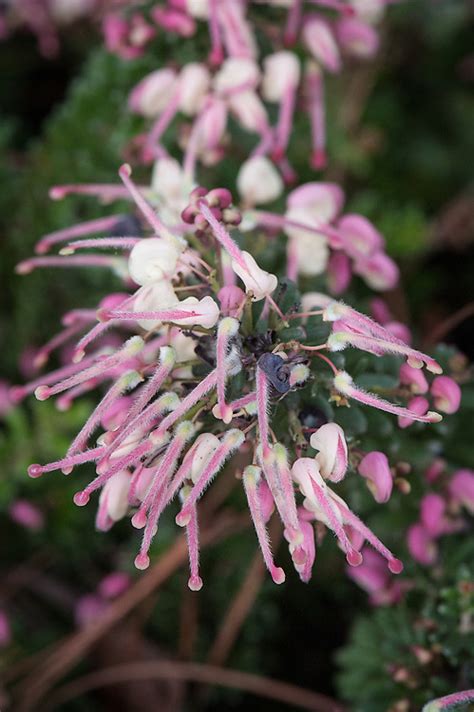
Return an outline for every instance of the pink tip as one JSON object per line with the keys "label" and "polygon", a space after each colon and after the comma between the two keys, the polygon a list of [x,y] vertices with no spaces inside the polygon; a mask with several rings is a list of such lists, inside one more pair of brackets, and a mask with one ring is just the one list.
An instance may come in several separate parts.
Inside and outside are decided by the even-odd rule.
{"label": "pink tip", "polygon": [[23,275],[31,273],[33,270],[33,266],[32,266],[30,261],[28,260],[24,260],[16,265],[15,269],[15,273]]}
{"label": "pink tip", "polygon": [[47,400],[50,396],[50,389],[47,385],[44,385],[37,387],[34,392],[34,394],[37,400],[42,401],[43,401]]}
{"label": "pink tip", "polygon": [[80,507],[87,505],[90,499],[89,495],[84,491],[79,491],[81,492],[78,492],[74,495],[73,500],[76,505]]}
{"label": "pink tip", "polygon": [[131,176],[132,172],[131,166],[127,163],[125,163],[120,167],[119,172],[119,176],[121,177],[125,177],[127,178]]}
{"label": "pink tip", "polygon": [[188,581],[188,585],[189,589],[193,591],[198,591],[202,589],[203,583],[202,579],[199,576],[195,575],[190,577]]}
{"label": "pink tip", "polygon": [[351,550],[353,551],[348,552],[346,556],[346,559],[350,566],[356,567],[362,564],[363,560],[362,554],[355,550]]}
{"label": "pink tip", "polygon": [[318,149],[313,152],[311,159],[311,166],[316,170],[321,170],[325,168],[327,164],[327,157],[325,151],[322,149]]}
{"label": "pink tip", "polygon": [[60,200],[64,198],[66,196],[67,192],[64,188],[60,187],[52,187],[49,191],[49,195],[50,199],[55,200]]}
{"label": "pink tip", "polygon": [[28,475],[32,478],[36,478],[40,477],[43,473],[43,469],[41,465],[39,464],[31,464],[28,468]]}
{"label": "pink tip", "polygon": [[400,574],[403,570],[404,567],[402,562],[398,559],[394,558],[388,561],[388,567],[392,574]]}
{"label": "pink tip", "polygon": [[10,388],[9,393],[10,400],[14,403],[18,403],[24,398],[26,394],[24,388],[20,386],[14,386]]}
{"label": "pink tip", "polygon": [[72,358],[72,362],[74,363],[78,363],[83,359],[85,355],[85,351],[81,349],[76,349],[73,353]]}
{"label": "pink tip", "polygon": [[285,583],[284,582],[286,578],[285,573],[282,568],[278,567],[274,567],[270,572],[272,578],[274,582],[274,583],[279,585],[283,583]]}
{"label": "pink tip", "polygon": [[104,309],[105,308],[101,308],[97,310],[96,315],[98,321],[103,323],[109,321],[113,318],[110,313],[110,310]]}
{"label": "pink tip", "polygon": [[176,524],[181,527],[186,526],[189,522],[191,518],[191,513],[185,508],[183,508],[178,514],[175,519]]}
{"label": "pink tip", "polygon": [[140,552],[136,557],[134,563],[136,568],[140,570],[145,570],[149,567],[150,563],[150,561],[149,556],[145,553],[144,552]]}
{"label": "pink tip", "polygon": [[146,524],[147,520],[146,512],[141,510],[138,510],[133,516],[131,519],[132,526],[138,529],[142,529]]}

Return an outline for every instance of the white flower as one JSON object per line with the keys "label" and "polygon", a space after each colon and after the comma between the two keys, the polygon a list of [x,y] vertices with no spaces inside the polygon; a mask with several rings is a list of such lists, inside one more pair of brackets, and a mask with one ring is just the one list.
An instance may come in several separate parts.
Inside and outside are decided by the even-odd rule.
{"label": "white flower", "polygon": [[128,267],[131,278],[138,284],[144,286],[165,279],[171,279],[176,269],[177,264],[181,251],[179,243],[162,238],[144,238],[134,246],[129,257]]}
{"label": "white flower", "polygon": [[271,202],[280,196],[283,190],[283,182],[279,174],[273,164],[265,156],[257,156],[248,159],[242,164],[237,177],[237,187],[240,194],[244,201],[249,205],[253,205]]}
{"label": "white flower", "polygon": [[246,266],[245,268],[235,260],[232,260],[232,268],[237,275],[241,278],[245,285],[247,292],[252,292],[253,296],[253,301],[258,301],[263,299],[274,291],[279,283],[276,276],[267,272],[259,267],[252,255],[243,250],[241,254]]}
{"label": "white flower", "polygon": [[264,72],[262,84],[262,94],[267,101],[273,102],[277,102],[282,99],[286,89],[290,86],[296,87],[300,80],[300,63],[298,58],[293,52],[287,51],[281,51],[270,55],[264,59]]}
{"label": "white flower", "polygon": [[251,59],[240,57],[230,57],[224,61],[221,67],[214,77],[214,88],[217,93],[224,94],[245,85],[246,88],[256,87],[260,80],[260,71],[255,61]]}
{"label": "white flower", "polygon": [[180,94],[179,95],[179,106],[181,111],[188,116],[193,116],[201,109],[206,95],[209,91],[211,79],[208,69],[202,64],[196,62],[185,65],[180,74],[179,79]]}

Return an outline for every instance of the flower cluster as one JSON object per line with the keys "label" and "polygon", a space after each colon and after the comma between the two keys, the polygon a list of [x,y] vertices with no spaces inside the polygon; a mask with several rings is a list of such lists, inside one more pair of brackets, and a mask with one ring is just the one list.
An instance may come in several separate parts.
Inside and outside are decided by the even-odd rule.
{"label": "flower cluster", "polygon": [[[260,267],[250,253],[241,249],[228,230],[242,219],[227,190],[195,188],[181,215],[181,232],[166,226],[132,180],[130,167],[124,164],[118,174],[152,233],[150,237],[131,236],[84,238],[85,233],[115,229],[122,218],[112,216],[43,237],[38,244],[40,254],[61,240],[70,240],[59,257],[37,256],[20,264],[22,273],[44,264],[114,266],[132,291],[106,296],[96,310],[77,310],[65,316],[65,329],[40,351],[39,362],[44,363],[53,349],[85,332],[72,351],[72,363],[12,391],[17,400],[33,390],[39,401],[59,394],[65,408],[79,395],[112,380],[105,395],[73,441],[63,460],[28,468],[32,478],[56,469],[68,474],[80,463],[95,462],[97,477],[74,497],[78,506],[87,504],[93,491],[101,490],[96,527],[106,530],[130,511],[134,527],[143,529],[142,545],[135,561],[138,568],[149,566],[149,549],[164,509],[178,496],[182,505],[175,522],[186,529],[190,555],[190,587],[199,590],[197,502],[216,474],[238,450],[244,463],[242,480],[264,559],[275,582],[283,582],[285,573],[273,562],[266,526],[274,508],[278,511],[296,570],[304,581],[309,580],[315,555],[315,521],[333,531],[350,565],[362,563],[361,547],[366,540],[387,560],[390,572],[398,573],[403,565],[354,514],[332,487],[343,479],[348,467],[348,447],[343,430],[334,422],[323,425],[309,438],[315,457],[301,457],[291,441],[278,441],[272,429],[270,414],[276,403],[309,380],[311,359],[331,368],[327,394],[343,407],[352,399],[410,420],[435,423],[442,417],[434,410],[423,414],[383,399],[358,387],[347,372],[336,367],[327,354],[351,347],[379,356],[390,352],[405,358],[407,367],[419,374],[423,366],[436,375],[442,370],[434,359],[416,350],[372,319],[323,294],[310,294],[317,310],[300,312],[296,304],[285,315],[278,304],[278,278]],[[306,320],[317,316],[332,328],[325,343],[285,342],[277,337],[291,319]],[[382,453],[363,459],[358,470],[374,484],[376,500],[384,503],[390,495]],[[127,257],[113,259],[103,254],[70,254],[85,247],[120,248]],[[79,188],[62,186],[51,191],[56,198]],[[118,188],[105,186],[102,190],[121,197]],[[255,345],[254,327],[265,337]],[[206,369],[203,376],[194,375],[197,364]],[[96,430],[101,430],[94,447],[89,446]],[[239,375],[243,368],[247,374],[243,382]],[[121,333],[122,343],[113,346]]]}
{"label": "flower cluster", "polygon": [[[51,189],[50,196],[57,201],[71,194],[93,195],[109,203],[124,198],[134,202],[134,212],[92,220],[42,236],[36,247],[37,255],[17,265],[23,275],[39,267],[109,268],[123,281],[123,291],[106,295],[95,309],[74,309],[63,316],[63,329],[35,354],[34,367],[44,366],[55,350],[68,348],[70,360],[48,374],[11,389],[10,398],[17,402],[32,392],[41,401],[58,395],[57,406],[65,410],[81,395],[99,387],[104,394],[60,461],[29,466],[31,478],[56,470],[68,475],[81,464],[94,462],[96,477],[73,497],[78,506],[86,505],[94,492],[100,491],[96,525],[102,532],[127,515],[143,535],[135,566],[145,570],[162,513],[176,499],[181,503],[175,523],[186,530],[189,553],[191,590],[200,589],[198,503],[217,473],[231,461],[242,485],[265,563],[275,583],[282,583],[286,575],[274,562],[266,526],[275,509],[281,519],[294,567],[303,581],[310,579],[321,532],[331,529],[351,568],[362,565],[365,541],[386,561],[388,572],[399,573],[403,565],[337,494],[338,487],[356,460],[352,438],[335,422],[321,422],[309,429],[296,408],[290,432],[272,415],[284,400],[316,378],[321,396],[343,410],[353,401],[396,415],[402,428],[412,420],[432,425],[459,406],[459,389],[433,358],[411,347],[409,331],[392,319],[380,301],[373,304],[374,320],[337,299],[357,273],[375,290],[391,289],[398,280],[398,268],[386,254],[381,234],[363,215],[343,214],[344,194],[337,184],[313,181],[299,186],[287,195],[285,215],[256,209],[257,205],[275,200],[295,176],[286,155],[296,102],[303,98],[313,123],[314,162],[321,166],[321,70],[338,71],[340,47],[364,57],[375,51],[376,36],[361,15],[364,4],[327,0],[312,3],[337,13],[330,23],[297,0],[289,4],[285,37],[288,45],[299,37],[311,57],[302,82],[299,56],[281,49],[260,60],[253,27],[246,14],[247,2],[170,2],[153,10],[154,22],[185,35],[193,33],[196,19],[208,19],[212,44],[209,62],[160,68],[137,84],[129,98],[129,108],[155,121],[141,144],[142,161],[154,160],[151,186],[135,184],[129,164],[120,166],[121,184],[60,185]],[[224,156],[228,115],[257,136],[257,147],[244,160],[237,176],[238,204],[226,187],[205,188],[197,183],[198,163],[213,165]],[[396,403],[361,388],[344,365],[346,348],[378,357],[390,354],[403,359]],[[386,503],[392,492],[392,475],[385,454],[373,451],[358,459],[358,468],[379,503]],[[126,21],[115,15],[107,18],[106,41],[124,56],[134,57],[132,38],[150,35],[137,14]],[[256,235],[272,240],[282,231],[286,237],[286,279],[264,269],[251,246]],[[179,113],[192,120],[184,134],[182,162],[168,156],[162,141],[164,131]],[[328,293],[306,291],[285,306],[288,278],[301,286],[325,273]],[[279,104],[277,125],[271,127],[265,102]],[[327,336],[313,344],[309,327],[317,322]],[[62,244],[59,255],[48,255],[51,247]],[[423,369],[436,376],[429,387]],[[425,397],[429,388],[434,409]]]}

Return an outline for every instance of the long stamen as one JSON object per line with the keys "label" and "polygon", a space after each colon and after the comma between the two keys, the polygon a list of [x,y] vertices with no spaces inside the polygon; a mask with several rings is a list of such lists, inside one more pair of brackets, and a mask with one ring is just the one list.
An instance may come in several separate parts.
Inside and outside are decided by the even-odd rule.
{"label": "long stamen", "polygon": [[269,388],[267,376],[261,368],[257,365],[256,374],[256,390],[257,410],[260,438],[262,447],[263,457],[265,457],[269,450],[269,423],[268,419],[269,399]]}
{"label": "long stamen", "polygon": [[243,476],[243,483],[252,519],[264,560],[266,566],[273,580],[277,584],[282,584],[285,580],[285,574],[283,570],[275,565],[269,543],[268,534],[263,517],[260,499],[258,495],[258,485],[261,474],[260,468],[255,466],[247,466],[244,471]]}
{"label": "long stamen", "polygon": [[[55,186],[49,190],[49,195],[52,200],[61,200],[65,197],[72,194],[78,194],[94,196],[102,199],[106,201],[121,199],[130,199],[129,193],[126,188],[118,184],[79,184],[75,185],[65,185]],[[144,191],[149,190],[149,186],[139,186],[137,190]]]}
{"label": "long stamen", "polygon": [[124,236],[118,237],[109,237],[86,239],[69,242],[68,245],[60,250],[60,255],[69,255],[74,253],[76,249],[99,248],[112,248],[126,250],[132,249],[142,238]]}
{"label": "long stamen", "polygon": [[55,385],[49,386],[44,384],[37,387],[35,391],[35,395],[38,400],[45,400],[52,396],[57,394],[103,373],[109,373],[112,378],[111,370],[116,366],[137,355],[144,345],[143,339],[137,335],[129,339],[120,350],[111,356],[99,359],[91,366],[61,381]]}
{"label": "long stamen", "polygon": [[203,199],[198,202],[198,207],[201,213],[209,224],[215,237],[218,241],[235,261],[247,272],[248,267],[240,249],[222,224],[216,219],[208,205]]}
{"label": "long stamen", "polygon": [[87,445],[87,441],[95,428],[101,420],[104,414],[113,402],[125,391],[135,388],[143,378],[141,375],[134,371],[130,371],[119,378],[109,390],[92,413],[72,443],[67,453],[68,456],[84,449]]}
{"label": "long stamen", "polygon": [[143,196],[139,189],[131,179],[132,170],[129,164],[123,164],[119,170],[119,175],[136,204],[152,228],[159,236],[168,238],[174,240],[174,237],[158,216],[151,206]]}
{"label": "long stamen", "polygon": [[395,574],[399,574],[403,569],[403,563],[393,555],[390,551],[357,516],[346,507],[337,504],[339,510],[345,522],[361,534],[362,534],[367,541],[387,560],[390,571]]}
{"label": "long stamen", "polygon": [[[186,532],[189,556],[190,574],[188,585],[191,591],[198,591],[202,588],[203,584],[202,580],[199,574],[199,533],[197,513],[197,508],[194,504],[191,508],[191,515],[188,523],[186,526]],[[191,490],[191,487],[184,487],[180,495],[183,503],[185,504]]]}
{"label": "long stamen", "polygon": [[64,242],[73,238],[97,232],[107,231],[113,229],[123,216],[118,214],[81,223],[63,230],[56,231],[43,236],[38,242],[35,247],[36,254],[45,254],[54,245],[60,242]]}
{"label": "long stamen", "polygon": [[212,455],[191,490],[181,511],[176,518],[176,523],[180,526],[186,526],[191,516],[191,508],[200,497],[207,486],[231,454],[242,444],[245,439],[245,435],[239,430],[234,429],[228,431],[224,437],[221,444]]}
{"label": "long stamen", "polygon": [[45,465],[36,464],[31,464],[28,468],[28,473],[30,477],[35,478],[39,477],[44,473],[73,467],[79,464],[97,460],[104,450],[103,446],[100,446],[81,453],[52,462]]}
{"label": "long stamen", "polygon": [[427,423],[436,423],[442,421],[442,417],[438,412],[430,411],[425,415],[419,415],[403,407],[395,405],[370,392],[366,392],[355,386],[351,377],[347,372],[339,371],[334,379],[334,387],[343,395],[365,404],[393,414],[399,416]]}
{"label": "long stamen", "polygon": [[15,268],[16,273],[23,275],[31,273],[34,269],[52,267],[63,267],[67,268],[82,267],[93,267],[117,269],[121,266],[122,262],[121,258],[114,257],[106,255],[75,255],[71,256],[55,256],[33,257],[18,263]]}
{"label": "long stamen", "polygon": [[233,412],[231,406],[226,404],[225,399],[226,380],[228,375],[227,356],[231,339],[237,334],[239,328],[239,324],[238,320],[231,317],[225,317],[219,324],[217,332],[216,359],[217,385],[217,406],[213,411],[216,416],[222,419],[224,423],[229,424],[233,417]]}

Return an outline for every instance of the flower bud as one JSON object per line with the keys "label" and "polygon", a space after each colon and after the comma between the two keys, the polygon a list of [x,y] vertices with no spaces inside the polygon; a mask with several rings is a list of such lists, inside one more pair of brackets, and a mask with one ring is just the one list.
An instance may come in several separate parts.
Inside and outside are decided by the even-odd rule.
{"label": "flower bud", "polygon": [[259,267],[252,255],[244,250],[241,254],[247,268],[244,269],[242,265],[235,260],[232,260],[232,267],[235,273],[241,278],[245,285],[247,292],[252,292],[252,301],[259,301],[263,299],[274,291],[278,285],[278,281],[276,276],[267,272]]}
{"label": "flower bud", "polygon": [[453,414],[459,409],[461,400],[461,390],[458,384],[451,378],[447,376],[438,376],[433,381],[431,388],[431,393],[433,397],[435,407],[441,411],[449,414]]}
{"label": "flower bud", "polygon": [[355,57],[365,59],[373,57],[377,52],[379,45],[379,37],[376,31],[369,25],[355,17],[341,17],[336,25],[336,35],[341,46],[347,53]]}
{"label": "flower bud", "polygon": [[463,469],[455,472],[449,482],[448,489],[451,496],[455,501],[461,504],[472,514],[474,514],[474,471],[467,469]]}
{"label": "flower bud", "polygon": [[341,67],[341,59],[338,46],[331,27],[327,21],[317,15],[311,15],[304,25],[302,34],[305,45],[316,60],[323,65],[324,68],[333,73],[340,71]]}
{"label": "flower bud", "polygon": [[438,550],[436,544],[425,529],[422,524],[417,523],[410,527],[407,534],[407,542],[408,548],[413,559],[424,565],[431,565],[437,560]]}
{"label": "flower bud", "polygon": [[422,498],[420,506],[420,519],[422,524],[429,535],[433,538],[440,536],[446,529],[445,513],[446,507],[445,500],[440,495],[433,493],[429,493]]}
{"label": "flower bud", "polygon": [[298,58],[293,52],[287,51],[280,51],[267,56],[264,60],[264,74],[262,84],[262,94],[265,99],[270,102],[277,102],[282,100],[286,90],[289,87],[295,87],[299,84],[300,78],[300,63]]}
{"label": "flower bud", "polygon": [[131,110],[144,116],[149,118],[153,118],[157,116],[162,112],[169,102],[176,85],[177,76],[175,71],[169,68],[164,68],[150,73],[135,86],[130,95],[128,101]]}
{"label": "flower bud", "polygon": [[377,231],[370,221],[361,215],[355,214],[346,214],[338,222],[337,226],[343,237],[343,241],[344,251],[354,259],[367,257],[383,249],[384,245],[384,239],[381,234]]}
{"label": "flower bud", "polygon": [[184,65],[179,77],[179,106],[181,111],[188,116],[193,116],[201,109],[206,95],[210,88],[210,84],[211,80],[209,70],[202,64],[195,62]]}
{"label": "flower bud", "polygon": [[252,205],[267,203],[277,199],[281,194],[283,190],[283,182],[279,174],[273,164],[265,156],[255,156],[245,161],[240,168],[237,178],[237,187],[240,194],[245,203]]}
{"label": "flower bud", "polygon": [[403,385],[409,386],[411,391],[416,394],[423,394],[427,392],[429,388],[426,378],[422,369],[416,369],[405,363],[400,368],[399,377],[400,375],[400,383]]}
{"label": "flower bud", "polygon": [[139,285],[148,285],[164,279],[171,279],[176,269],[178,259],[180,254],[180,250],[177,243],[161,238],[156,238],[152,237],[143,239],[134,246],[129,257],[128,267],[131,278]]}
{"label": "flower bud", "polygon": [[[429,402],[425,397],[421,396],[416,396],[410,400],[407,405],[408,410],[419,415],[424,415],[427,413],[429,406]],[[414,421],[408,417],[400,416],[398,418],[398,424],[400,428],[404,429],[412,425]]]}
{"label": "flower bud", "polygon": [[367,478],[367,484],[375,499],[379,503],[384,503],[388,501],[392,493],[393,481],[392,475],[386,455],[382,452],[374,451],[367,454],[361,461],[358,467],[358,471],[363,477]]}
{"label": "flower bud", "polygon": [[362,276],[368,285],[373,289],[377,291],[386,291],[394,288],[398,282],[399,278],[399,270],[395,262],[383,252],[378,252],[366,259],[357,261],[354,266],[354,272]]}
{"label": "flower bud", "polygon": [[315,459],[319,465],[320,471],[323,477],[332,481],[337,482],[343,479],[347,469],[348,459],[348,452],[343,429],[335,423],[327,423],[319,428],[316,432],[311,435],[310,442],[311,447],[319,451]]}

